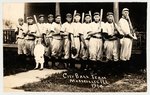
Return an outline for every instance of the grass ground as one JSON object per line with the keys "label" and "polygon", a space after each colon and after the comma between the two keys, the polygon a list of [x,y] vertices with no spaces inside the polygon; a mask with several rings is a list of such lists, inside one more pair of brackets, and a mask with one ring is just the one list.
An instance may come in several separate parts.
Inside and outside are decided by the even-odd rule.
{"label": "grass ground", "polygon": [[[109,84],[103,85],[97,84],[96,88],[94,85],[92,88],[91,83],[84,83],[74,82],[70,82],[70,78],[67,78],[67,79],[63,77],[63,74],[66,73],[70,74],[77,73],[81,75],[81,73],[79,72],[62,72],[64,73],[56,74],[52,75],[45,79],[43,79],[39,82],[27,84],[20,87],[16,87],[16,89],[21,89],[26,91],[39,92],[73,92],[145,92],[147,90],[146,79],[146,73],[126,73],[119,75],[111,75],[111,74],[102,77],[105,77],[108,83]],[[87,75],[90,76],[87,73],[83,75]],[[98,76],[103,76],[99,75],[95,75]],[[91,79],[87,79],[85,80],[89,80]],[[77,78],[72,78],[75,79]]]}

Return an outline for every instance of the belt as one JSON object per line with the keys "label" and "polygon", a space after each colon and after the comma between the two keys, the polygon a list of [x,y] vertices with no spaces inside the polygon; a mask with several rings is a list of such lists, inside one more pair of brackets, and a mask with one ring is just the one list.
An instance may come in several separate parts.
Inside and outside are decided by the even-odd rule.
{"label": "belt", "polygon": [[16,39],[25,39],[23,38],[17,37],[19,38]]}
{"label": "belt", "polygon": [[63,39],[69,39],[69,37],[63,37]]}
{"label": "belt", "polygon": [[102,39],[102,37],[90,36],[93,38]]}
{"label": "belt", "polygon": [[132,38],[128,35],[123,36],[126,38]]}
{"label": "belt", "polygon": [[36,39],[25,39],[28,40],[34,41]]}
{"label": "belt", "polygon": [[52,38],[52,36],[46,36],[46,38]]}
{"label": "belt", "polygon": [[78,36],[72,36],[75,38],[80,37]]}
{"label": "belt", "polygon": [[112,39],[108,39],[108,41],[113,41],[118,39],[116,38]]}
{"label": "belt", "polygon": [[35,37],[38,38],[44,38],[42,37]]}

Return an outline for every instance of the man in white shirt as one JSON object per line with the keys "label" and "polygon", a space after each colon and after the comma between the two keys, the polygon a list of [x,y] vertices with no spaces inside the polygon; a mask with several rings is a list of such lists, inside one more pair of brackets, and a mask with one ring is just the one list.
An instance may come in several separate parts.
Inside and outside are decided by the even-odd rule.
{"label": "man in white shirt", "polygon": [[51,46],[52,40],[52,34],[51,30],[53,22],[54,17],[52,16],[54,15],[50,14],[48,16],[48,23],[46,25],[46,45],[47,43],[46,52],[46,56],[50,56],[49,57],[51,56],[51,52],[52,44]]}
{"label": "man in white shirt", "polygon": [[[51,51],[52,47],[52,43],[51,45],[52,41],[53,37],[52,39],[52,34],[51,30],[54,18],[55,17],[51,14],[49,14],[48,17],[48,23],[46,23],[46,30],[45,41],[46,45],[45,50],[45,62],[46,64],[45,65],[49,68],[51,68],[51,64],[52,64],[51,59],[51,55],[52,51],[51,53],[52,49]],[[48,64],[47,65],[47,63],[48,63]]]}
{"label": "man in white shirt", "polygon": [[67,14],[66,15],[66,20],[68,20],[64,23],[63,24],[61,28],[61,33],[62,31],[61,35],[63,36],[64,45],[63,43],[64,53],[64,59],[69,59],[70,57],[70,39],[71,41],[70,36],[70,31],[71,25],[72,21],[71,23],[72,19],[72,15],[69,13]]}
{"label": "man in white shirt", "polygon": [[34,52],[35,41],[35,37],[37,32],[37,28],[35,24],[33,22],[33,17],[29,16],[28,18],[27,16],[27,22],[28,26],[27,24],[27,30],[25,35],[26,35],[25,39],[25,43],[26,55],[28,56],[29,55],[33,56]]}
{"label": "man in white shirt", "polygon": [[119,21],[119,25],[124,35],[124,37],[120,40],[121,46],[120,56],[120,60],[125,61],[126,61],[130,60],[132,48],[132,45],[133,39],[137,39],[132,35],[129,23],[129,9],[128,8],[124,8],[122,11],[122,17]]}
{"label": "man in white shirt", "polygon": [[15,30],[16,33],[18,34],[17,37],[18,51],[18,55],[25,54],[25,41],[24,37],[25,39],[25,34],[27,30],[27,24],[25,24],[23,19],[21,18],[18,19],[18,24]]}
{"label": "man in white shirt", "polygon": [[[81,50],[81,57],[83,61],[81,61],[81,69],[85,70],[86,68],[87,70],[87,64],[88,66],[90,62],[89,61],[89,39],[90,41],[88,34],[89,33],[92,31],[91,20],[91,15],[88,13],[86,13],[85,16],[84,20],[86,21],[82,24],[83,30],[83,34],[82,32],[83,39],[85,43],[81,43],[81,47],[82,45]],[[86,44],[86,48],[85,45],[84,44]]]}
{"label": "man in white shirt", "polygon": [[51,55],[54,59],[54,63],[52,65],[54,66],[51,66],[55,69],[57,69],[57,67],[55,65],[56,62],[57,64],[56,60],[57,62],[59,58],[60,59],[62,55],[62,38],[60,34],[61,28],[61,16],[60,15],[56,15],[55,22],[53,22],[51,29],[53,39],[51,44],[52,46],[52,54]]}
{"label": "man in white shirt", "polygon": [[99,12],[95,12],[94,15],[94,22],[91,23],[92,28],[92,32],[88,33],[89,37],[90,35],[89,46],[89,59],[93,61],[101,61],[103,53],[102,48],[103,44],[102,39],[102,35],[101,34],[104,26],[104,22],[101,22],[101,27],[100,24],[100,16]]}
{"label": "man in white shirt", "polygon": [[83,60],[87,60],[89,56],[89,43],[88,32],[89,34],[92,30],[91,22],[89,21],[91,21],[91,17],[90,14],[86,13],[88,14],[85,14],[85,21],[82,25],[83,29],[83,35],[87,48],[85,49],[83,44],[82,46],[82,56],[83,54],[82,58]]}
{"label": "man in white shirt", "polygon": [[41,14],[40,13],[39,18],[38,26],[41,34],[46,34],[46,23],[44,22],[45,18],[44,20],[44,16],[45,15]]}
{"label": "man in white shirt", "polygon": [[72,47],[74,47],[76,49],[77,53],[75,55],[73,54],[70,56],[74,59],[79,60],[80,56],[81,47],[80,38],[80,34],[83,34],[82,23],[81,25],[80,20],[81,18],[79,13],[76,13],[74,18],[75,22],[74,21],[71,25],[70,31],[72,35],[71,37],[72,41],[72,45],[71,43]]}
{"label": "man in white shirt", "polygon": [[117,35],[119,33],[120,35],[120,33],[122,34],[121,30],[119,28],[115,22],[114,21],[114,17],[112,12],[108,12],[107,15],[107,23],[106,21],[105,26],[103,32],[104,33],[108,34],[106,36],[108,37],[105,37],[104,48],[106,56],[107,61],[118,61],[119,59],[119,47],[118,45],[119,43]]}
{"label": "man in white shirt", "polygon": [[26,63],[26,55],[25,40],[25,36],[27,29],[27,24],[23,22],[25,21],[21,18],[18,19],[18,24],[15,30],[16,35],[17,33],[17,38],[18,52],[18,58],[17,56],[18,60],[18,63],[22,65],[19,65],[25,67]]}

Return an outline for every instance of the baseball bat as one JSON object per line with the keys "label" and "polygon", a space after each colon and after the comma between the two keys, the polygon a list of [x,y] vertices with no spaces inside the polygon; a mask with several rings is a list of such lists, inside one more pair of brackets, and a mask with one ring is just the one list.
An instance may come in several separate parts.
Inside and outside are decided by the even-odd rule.
{"label": "baseball bat", "polygon": [[89,14],[91,18],[91,23],[92,21],[92,15],[90,10],[89,13]]}
{"label": "baseball bat", "polygon": [[82,23],[84,23],[84,11],[82,14]]}
{"label": "baseball bat", "polygon": [[38,26],[38,24],[37,20],[36,15],[33,15],[33,17],[34,17],[37,28],[39,34],[41,35],[40,30]]}
{"label": "baseball bat", "polygon": [[73,18],[73,22],[74,22],[74,18],[76,14],[77,10],[74,10]]}

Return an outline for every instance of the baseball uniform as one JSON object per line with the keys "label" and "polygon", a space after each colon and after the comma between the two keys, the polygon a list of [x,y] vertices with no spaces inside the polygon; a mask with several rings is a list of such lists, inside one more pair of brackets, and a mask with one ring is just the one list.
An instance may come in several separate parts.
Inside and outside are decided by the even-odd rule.
{"label": "baseball uniform", "polygon": [[71,29],[70,30],[72,31],[69,31],[73,34],[73,38],[72,47],[75,47],[77,51],[77,53],[74,57],[74,55],[71,55],[73,59],[76,58],[80,57],[80,53],[81,47],[80,38],[79,38],[81,33],[82,35],[83,33],[82,25],[79,21],[78,23],[74,22],[71,24]]}
{"label": "baseball uniform", "polygon": [[34,51],[35,41],[35,37],[37,30],[37,28],[35,24],[30,25],[26,26],[28,27],[28,31],[26,32],[25,43],[26,55],[31,55],[29,54],[33,55]]}
{"label": "baseball uniform", "polygon": [[[115,35],[116,33],[115,28],[113,23],[110,23],[106,22],[105,25],[103,32],[107,33],[109,37],[110,35],[110,37],[105,39],[104,45],[104,49],[105,51],[106,57],[108,60],[117,61],[118,61],[119,50],[117,49],[119,49],[118,46],[118,39]],[[117,25],[118,24],[114,25],[117,26]]]}
{"label": "baseball uniform", "polygon": [[27,30],[27,24],[24,23],[23,25],[17,25],[16,30],[14,31],[18,32],[17,38],[18,50],[18,54],[20,55],[21,54],[25,54],[26,53],[25,48],[25,41],[24,37],[25,39],[25,34]]}
{"label": "baseball uniform", "polygon": [[52,43],[52,54],[51,55],[56,57],[60,57],[61,56],[62,44],[62,38],[59,33],[60,33],[61,28],[61,24],[59,23],[55,23],[55,21],[52,25],[51,30],[52,31],[55,33],[58,33],[58,35],[55,35],[51,34],[53,35],[53,39],[51,45]]}
{"label": "baseball uniform", "polygon": [[[101,33],[97,33],[99,34],[95,34],[90,37],[89,44],[89,52],[90,58],[89,59],[94,61],[99,60],[101,60],[103,54],[102,47],[103,46],[102,37]],[[99,29],[100,23],[98,22],[92,22],[91,24],[92,28],[92,32],[99,32],[102,30]],[[103,30],[104,24],[104,22],[101,22],[101,26]]]}
{"label": "baseball uniform", "polygon": [[121,28],[123,33],[125,36],[120,40],[121,46],[120,55],[120,59],[124,61],[130,60],[132,48],[132,45],[133,39],[130,38],[125,35],[131,34],[131,32],[128,21],[126,19],[122,18],[119,20],[120,29]]}
{"label": "baseball uniform", "polygon": [[64,48],[64,52],[65,56],[64,54],[64,59],[69,59],[70,55],[70,41],[69,37],[71,25],[71,23],[66,22],[62,25],[61,30],[62,31],[67,35],[63,36],[64,43],[63,46]]}

